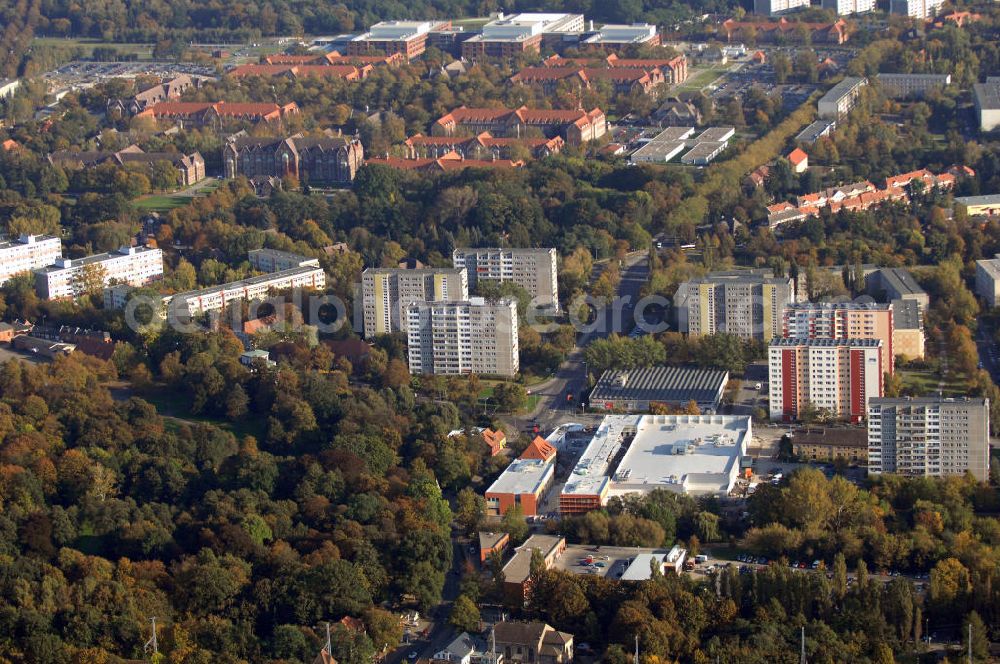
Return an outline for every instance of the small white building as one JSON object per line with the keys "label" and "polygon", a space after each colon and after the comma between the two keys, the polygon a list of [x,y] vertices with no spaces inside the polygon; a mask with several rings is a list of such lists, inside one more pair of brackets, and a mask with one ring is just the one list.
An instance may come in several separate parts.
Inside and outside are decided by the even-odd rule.
{"label": "small white building", "polygon": [[0,99],[12,96],[19,88],[21,83],[19,79],[0,79]]}

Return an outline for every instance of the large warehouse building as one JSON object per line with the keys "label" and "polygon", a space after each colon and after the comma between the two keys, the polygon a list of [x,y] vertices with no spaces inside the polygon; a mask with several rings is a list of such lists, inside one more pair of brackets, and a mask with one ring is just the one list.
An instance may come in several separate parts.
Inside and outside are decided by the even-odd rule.
{"label": "large warehouse building", "polygon": [[752,434],[751,417],[745,416],[698,415],[610,415],[605,417],[571,474],[560,495],[560,513],[577,514],[600,508],[611,496],[649,492],[660,489],[695,495],[727,495],[733,487],[739,474],[740,463]]}
{"label": "large warehouse building", "polygon": [[596,409],[641,412],[649,411],[652,404],[683,408],[693,401],[702,413],[715,413],[729,378],[728,371],[687,367],[650,367],[619,371],[609,370],[603,373],[590,396],[590,406]]}

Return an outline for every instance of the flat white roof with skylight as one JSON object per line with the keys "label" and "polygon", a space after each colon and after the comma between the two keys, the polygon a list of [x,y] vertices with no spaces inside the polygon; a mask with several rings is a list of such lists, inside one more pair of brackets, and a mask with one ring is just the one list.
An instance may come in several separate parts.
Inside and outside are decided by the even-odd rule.
{"label": "flat white roof with skylight", "polygon": [[740,457],[746,453],[747,443],[752,434],[750,416],[698,415],[650,415],[641,417],[634,438],[622,458],[612,478],[610,496],[636,492],[649,492],[659,487],[690,494],[729,493],[738,475]]}

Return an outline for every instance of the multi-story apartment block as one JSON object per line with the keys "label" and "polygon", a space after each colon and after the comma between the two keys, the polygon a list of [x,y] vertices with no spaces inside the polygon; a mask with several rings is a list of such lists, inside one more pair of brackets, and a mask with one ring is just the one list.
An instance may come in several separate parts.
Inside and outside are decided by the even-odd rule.
{"label": "multi-story apartment block", "polygon": [[817,101],[818,118],[837,120],[847,115],[856,103],[861,91],[868,83],[867,78],[853,77],[845,77]]}
{"label": "multi-story apartment block", "polygon": [[891,473],[914,476],[940,476],[970,473],[981,482],[987,481],[989,474],[989,399],[971,398],[956,399],[937,397],[919,398],[873,398],[868,403],[868,470],[872,474]]}
{"label": "multi-story apartment block", "polygon": [[796,339],[876,339],[882,342],[881,366],[892,375],[894,371],[894,349],[893,342],[894,320],[891,305],[866,302],[848,302],[844,303],[797,303],[786,307],[783,316],[783,337]]}
{"label": "multi-story apartment block", "polygon": [[557,253],[555,248],[456,248],[453,252],[453,265],[456,269],[465,268],[467,272],[469,287],[474,289],[480,280],[489,280],[501,282],[511,281],[522,287],[530,294],[535,305],[544,308],[559,309],[557,271]]}
{"label": "multi-story apartment block", "polygon": [[902,15],[918,19],[927,19],[936,16],[945,0],[890,0],[890,14]]}
{"label": "multi-story apartment block", "polygon": [[545,36],[560,38],[564,35],[574,35],[584,31],[584,16],[579,14],[539,13],[522,13],[505,17],[501,17],[484,25],[481,33],[466,40],[460,45],[463,59],[474,62],[485,57],[510,59],[530,51],[539,52]]}
{"label": "multi-story apartment block", "polygon": [[426,49],[428,39],[432,32],[443,31],[451,29],[451,21],[424,21],[390,20],[377,23],[370,28],[368,32],[353,37],[348,45],[348,55],[361,56],[374,53],[401,54],[409,61],[422,55]]}
{"label": "multi-story apartment block", "polygon": [[1000,126],[1000,76],[987,77],[985,83],[975,83],[973,87],[975,105],[980,131],[989,132],[997,130]]}
{"label": "multi-story apartment block", "polygon": [[21,235],[17,240],[0,242],[0,284],[4,283],[13,276],[54,264],[62,255],[60,239],[56,236],[42,235]]}
{"label": "multi-story apartment block", "polygon": [[362,273],[362,293],[364,333],[367,338],[377,335],[406,330],[408,305],[413,302],[454,301],[464,301],[469,299],[468,281],[465,269],[431,268],[410,269],[396,268],[369,268]]}
{"label": "multi-story apartment block", "polygon": [[231,178],[241,175],[251,178],[294,176],[311,185],[337,185],[350,184],[363,163],[363,149],[360,141],[353,137],[305,137],[297,135],[287,138],[272,138],[244,137],[228,140],[223,150],[223,161],[226,177]]}
{"label": "multi-story apartment block", "polygon": [[995,258],[978,260],[976,262],[976,294],[985,300],[987,304],[990,308],[996,307],[1000,301],[1000,254],[997,254]]}
{"label": "multi-story apartment block", "polygon": [[875,77],[883,93],[888,97],[894,99],[923,97],[932,90],[944,88],[951,84],[951,74],[913,74],[891,73],[880,73]]}
{"label": "multi-story apartment block", "polygon": [[515,376],[519,370],[518,317],[516,303],[512,298],[490,301],[480,298],[472,298],[466,301],[412,302],[407,307],[407,325],[409,370],[414,374],[458,375],[470,373],[503,376]]}
{"label": "multi-story apartment block", "polygon": [[875,0],[822,0],[821,4],[824,9],[831,9],[835,11],[838,16],[844,16],[872,12],[875,8]]}
{"label": "multi-story apartment block", "polygon": [[[234,301],[260,299],[275,291],[298,288],[319,290],[325,287],[325,274],[317,259],[279,250],[265,248],[248,251],[248,259],[254,269],[268,273],[237,281],[172,295],[162,296],[163,316],[169,312],[176,316],[192,316],[220,310]],[[109,309],[122,309],[126,307],[134,286],[126,283],[111,286],[104,289],[104,308]]]}
{"label": "multi-story apartment block", "polygon": [[745,339],[759,339],[766,342],[782,334],[782,317],[785,307],[795,301],[795,292],[792,279],[787,277],[774,277],[770,270],[751,270],[747,271],[717,272],[681,284],[675,295],[674,302],[678,317],[679,331],[695,336],[729,332]]}
{"label": "multi-story apartment block", "polygon": [[809,7],[809,0],[754,0],[753,6],[754,14],[769,16],[782,14],[803,7]]}
{"label": "multi-story apartment block", "polygon": [[306,266],[319,267],[319,260],[290,252],[267,248],[253,250],[248,251],[248,259],[253,269],[271,273]]}
{"label": "multi-story apartment block", "polygon": [[925,352],[925,339],[923,321],[923,311],[917,301],[912,299],[894,299],[890,302],[893,312],[893,351],[895,355],[902,356],[909,359],[923,359]]}
{"label": "multi-story apartment block", "polygon": [[58,258],[53,265],[34,270],[36,291],[42,299],[55,299],[77,297],[92,288],[100,290],[113,283],[123,283],[135,286],[143,286],[163,277],[162,251],[157,248],[139,247],[122,247],[118,251],[100,254],[77,259]]}
{"label": "multi-story apartment block", "polygon": [[882,343],[879,339],[812,339],[774,338],[769,347],[770,419],[777,421],[797,420],[807,405],[828,411],[835,417],[857,422],[865,417],[868,399],[883,396]]}
{"label": "multi-story apartment block", "polygon": [[169,303],[169,311],[176,316],[192,316],[221,310],[232,302],[266,298],[270,292],[291,289],[322,290],[325,286],[325,273],[318,265],[304,265],[238,281],[173,295]]}

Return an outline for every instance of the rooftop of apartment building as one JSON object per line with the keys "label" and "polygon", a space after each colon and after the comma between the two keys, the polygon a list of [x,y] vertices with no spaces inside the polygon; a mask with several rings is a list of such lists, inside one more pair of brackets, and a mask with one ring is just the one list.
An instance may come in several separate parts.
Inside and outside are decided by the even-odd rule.
{"label": "rooftop of apartment building", "polygon": [[825,94],[819,101],[820,103],[825,102],[833,102],[838,100],[858,87],[867,83],[867,79],[859,77],[845,77]]}
{"label": "rooftop of apartment building", "polygon": [[922,329],[923,323],[919,304],[916,300],[910,299],[894,299],[891,303],[893,314],[893,325],[896,330],[903,330]]}
{"label": "rooftop of apartment building", "polygon": [[995,80],[987,79],[986,83],[975,83],[974,89],[978,104],[984,109],[993,110],[1000,109],[1000,77],[990,77]]}
{"label": "rooftop of apartment building", "polygon": [[482,247],[477,248],[457,247],[453,250],[453,254],[463,254],[461,255],[488,253],[509,253],[522,255],[531,254],[536,254],[548,256],[555,252],[555,248],[526,248],[522,247],[518,248]]}
{"label": "rooftop of apartment building", "polygon": [[53,235],[37,235],[21,234],[17,239],[0,241],[0,249],[5,249],[17,246],[25,246],[54,239],[58,239],[58,237]]}
{"label": "rooftop of apartment building", "polygon": [[770,343],[770,347],[796,347],[800,346],[819,347],[865,347],[876,348],[882,345],[882,339],[844,339],[814,338],[774,337]]}
{"label": "rooftop of apartment building", "polygon": [[869,399],[869,404],[883,406],[916,405],[967,405],[980,407],[988,405],[989,400],[987,398],[975,397],[946,397],[924,396],[922,397],[873,397]]}
{"label": "rooftop of apartment building", "polygon": [[198,296],[203,297],[211,294],[218,293],[243,287],[248,287],[284,278],[307,274],[322,269],[317,265],[300,266],[276,272],[256,276],[241,280],[180,293],[172,296],[179,300],[187,297]]}
{"label": "rooftop of apartment building", "polygon": [[461,275],[466,268],[438,267],[371,267],[364,270],[362,274],[395,274],[418,275],[429,275],[448,274]]}
{"label": "rooftop of apartment building", "polygon": [[84,257],[71,259],[65,257],[57,259],[57,262],[53,265],[35,269],[35,273],[47,274],[103,262],[111,259],[129,255],[137,255],[152,252],[160,252],[158,248],[144,246],[126,247],[124,246],[113,252],[107,252]]}
{"label": "rooftop of apartment building", "polygon": [[886,303],[868,302],[850,301],[848,302],[823,302],[815,303],[805,302],[791,303],[786,306],[786,310],[793,313],[801,311],[888,311],[891,306]]}
{"label": "rooftop of apartment building", "polygon": [[732,270],[712,272],[700,277],[693,278],[688,283],[694,284],[705,283],[738,282],[769,283],[786,283],[791,279],[788,277],[775,277],[773,271],[767,268],[756,268],[744,270]]}

